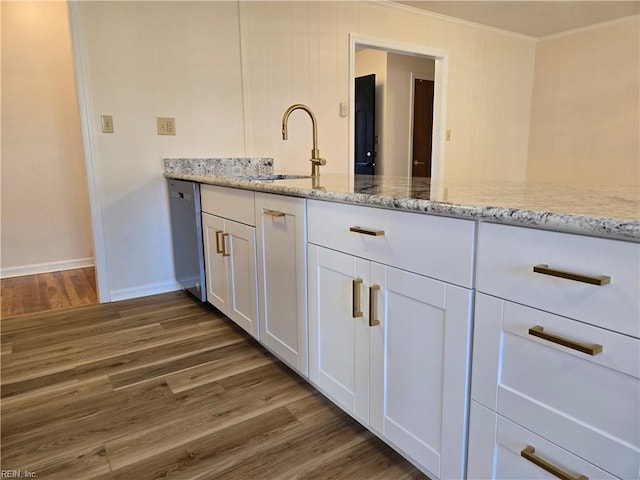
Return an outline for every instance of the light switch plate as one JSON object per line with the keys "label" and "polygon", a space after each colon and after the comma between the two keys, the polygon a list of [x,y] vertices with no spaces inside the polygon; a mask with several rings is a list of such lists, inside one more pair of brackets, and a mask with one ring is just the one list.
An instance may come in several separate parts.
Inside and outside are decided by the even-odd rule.
{"label": "light switch plate", "polygon": [[112,115],[101,115],[101,120],[102,132],[105,133],[114,133],[113,119]]}
{"label": "light switch plate", "polygon": [[175,122],[175,118],[171,117],[156,117],[157,123],[157,131],[158,135],[176,135]]}

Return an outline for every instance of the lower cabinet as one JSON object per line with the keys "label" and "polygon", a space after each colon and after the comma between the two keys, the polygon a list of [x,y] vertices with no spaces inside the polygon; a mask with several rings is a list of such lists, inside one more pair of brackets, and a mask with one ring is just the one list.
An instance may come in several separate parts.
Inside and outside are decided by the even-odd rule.
{"label": "lower cabinet", "polygon": [[309,317],[310,379],[328,396],[344,409],[410,458],[430,476],[438,478],[464,478],[465,471],[472,291],[443,282],[315,245],[308,246],[309,258]]}
{"label": "lower cabinet", "polygon": [[469,478],[551,478],[555,475],[561,478],[638,478],[640,464],[640,341],[632,337],[481,293],[476,293],[472,386],[472,404],[469,449]]}
{"label": "lower cabinet", "polygon": [[636,243],[481,222],[478,233],[471,400],[468,477],[473,479],[536,478],[598,479],[603,478],[640,479],[640,305],[638,301],[640,246]]}
{"label": "lower cabinet", "polygon": [[576,480],[601,479],[614,479],[618,478],[549,441],[472,400],[471,405],[471,418],[469,439],[468,478],[481,480],[492,479],[513,479],[524,480],[547,479],[572,479]]}
{"label": "lower cabinet", "polygon": [[260,326],[260,339],[263,344],[283,361],[303,376],[308,377],[308,346],[306,278],[306,244],[305,199],[256,192],[255,201],[255,214],[257,230],[257,244]]}
{"label": "lower cabinet", "polygon": [[259,338],[258,319],[255,227],[250,226],[203,212],[202,221],[207,289],[207,300],[242,328],[256,338]]}
{"label": "lower cabinet", "polygon": [[[476,240],[475,222],[338,204],[213,186],[202,186],[201,195],[208,300],[341,407],[434,479],[640,478],[640,341],[638,337],[638,248],[636,244],[482,223]],[[472,376],[471,369],[472,305],[475,309]],[[476,252],[476,293],[472,290]],[[592,258],[598,264],[582,272]]]}

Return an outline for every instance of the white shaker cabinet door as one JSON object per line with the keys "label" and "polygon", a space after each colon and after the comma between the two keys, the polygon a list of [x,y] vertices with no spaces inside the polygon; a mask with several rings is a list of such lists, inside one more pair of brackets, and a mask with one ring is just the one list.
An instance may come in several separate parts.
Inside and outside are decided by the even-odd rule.
{"label": "white shaker cabinet door", "polygon": [[464,478],[466,451],[466,429],[468,414],[469,347],[471,332],[471,291],[426,277],[373,263],[371,267],[372,304],[370,313],[373,325],[371,329],[371,427],[421,465],[433,476],[440,478]]}
{"label": "white shaker cabinet door", "polygon": [[309,366],[310,380],[324,393],[341,407],[366,425],[369,420],[369,329],[367,322],[365,286],[368,282],[369,262],[346,254],[309,244],[308,248],[309,276],[308,280],[309,296],[309,347],[310,359]]}
{"label": "white shaker cabinet door", "polygon": [[308,376],[308,347],[306,268],[305,211],[305,199],[258,193],[256,199],[258,274],[260,297],[260,336],[261,342],[287,364],[306,377]]}
{"label": "white shaker cabinet door", "polygon": [[222,251],[222,243],[224,240],[224,219],[206,213],[202,213],[202,222],[205,262],[207,297],[207,301],[224,313],[228,312],[229,295],[227,277],[227,263]]}
{"label": "white shaker cabinet door", "polygon": [[229,303],[229,308],[227,315],[238,325],[254,337],[259,339],[257,291],[255,228],[250,226],[227,220],[225,224],[225,230],[228,235],[224,240],[224,249],[228,263]]}
{"label": "white shaker cabinet door", "polygon": [[259,335],[258,322],[255,232],[254,227],[223,219],[213,215],[203,213],[203,238],[204,246],[207,288],[207,300],[242,328],[257,339]]}

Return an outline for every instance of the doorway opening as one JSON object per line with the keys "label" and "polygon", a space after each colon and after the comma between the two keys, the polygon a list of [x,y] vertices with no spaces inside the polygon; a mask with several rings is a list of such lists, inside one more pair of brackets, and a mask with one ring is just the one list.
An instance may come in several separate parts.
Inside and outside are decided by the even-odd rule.
{"label": "doorway opening", "polygon": [[[360,36],[351,34],[350,38],[351,46],[350,77],[351,108],[350,137],[351,174],[372,174],[386,176],[404,177],[410,180],[415,177],[432,178],[432,188],[437,187],[444,175],[445,103],[447,83],[448,53],[434,48]],[[361,84],[364,78],[375,73],[375,95],[373,99],[373,114],[366,118],[361,105]],[[373,124],[374,134],[368,133],[365,126]],[[416,109],[414,103],[421,105]]]}

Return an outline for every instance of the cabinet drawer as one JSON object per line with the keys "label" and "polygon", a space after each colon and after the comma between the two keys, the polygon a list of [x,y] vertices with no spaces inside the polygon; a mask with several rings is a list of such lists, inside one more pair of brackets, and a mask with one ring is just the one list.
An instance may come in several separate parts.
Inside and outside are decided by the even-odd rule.
{"label": "cabinet drawer", "polygon": [[[480,480],[495,479],[520,479],[524,480],[545,479],[557,480],[557,476],[535,463],[538,458],[550,467],[577,479],[582,475],[590,479],[614,479],[615,477],[590,463],[548,441],[474,402],[471,402],[469,450],[467,478]],[[521,454],[528,447],[533,447],[533,453],[525,453],[526,457]]]}
{"label": "cabinet drawer", "polygon": [[[475,223],[471,221],[406,212],[386,210],[368,207],[310,200],[308,204],[308,241],[312,243],[402,269],[466,287],[472,287],[474,252],[473,246]],[[371,234],[352,231],[355,226]]]}
{"label": "cabinet drawer", "polygon": [[[486,223],[481,223],[479,229],[477,276],[477,290],[486,293],[640,338],[640,244],[621,241]],[[548,265],[549,269],[590,277],[609,276],[611,281],[603,285],[591,285],[586,278],[568,279],[533,271],[536,265]]]}
{"label": "cabinet drawer", "polygon": [[[637,477],[640,466],[640,363],[640,340],[478,293],[476,297],[472,383],[472,399],[567,450],[621,478]],[[576,343],[601,346],[601,351],[596,347],[593,355],[576,350]],[[552,337],[545,339],[530,333],[536,325]]]}
{"label": "cabinet drawer", "polygon": [[203,212],[219,216],[252,226],[255,226],[255,213],[254,200],[255,194],[253,191],[203,184],[201,187],[201,206]]}

